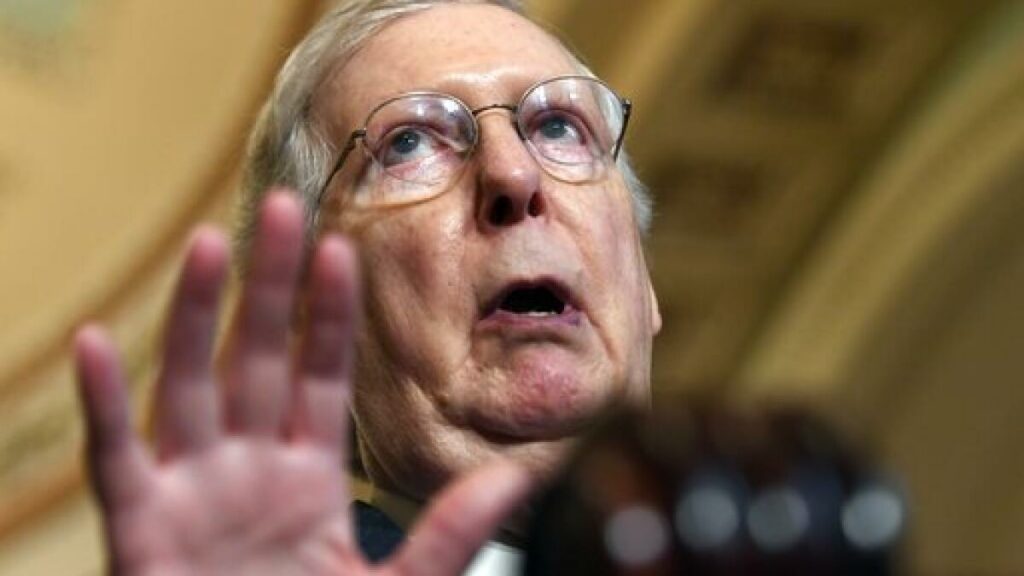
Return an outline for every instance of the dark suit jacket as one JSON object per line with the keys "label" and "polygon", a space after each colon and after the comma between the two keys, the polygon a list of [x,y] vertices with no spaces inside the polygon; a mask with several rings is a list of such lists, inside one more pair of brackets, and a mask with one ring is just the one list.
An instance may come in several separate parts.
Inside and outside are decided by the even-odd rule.
{"label": "dark suit jacket", "polygon": [[380,510],[366,503],[355,501],[353,507],[358,543],[365,557],[376,563],[388,558],[404,539],[405,533],[398,525]]}

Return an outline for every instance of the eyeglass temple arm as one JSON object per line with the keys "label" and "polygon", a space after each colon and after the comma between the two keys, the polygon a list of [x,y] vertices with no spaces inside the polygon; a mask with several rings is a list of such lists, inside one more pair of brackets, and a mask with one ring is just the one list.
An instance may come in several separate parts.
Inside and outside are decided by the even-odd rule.
{"label": "eyeglass temple arm", "polygon": [[352,132],[345,146],[340,153],[338,159],[333,166],[317,196],[316,206],[319,207],[326,192],[335,175],[339,172],[348,156],[356,146],[356,141],[360,138],[366,137],[366,129],[361,129]]}
{"label": "eyeglass temple arm", "polygon": [[623,121],[621,130],[612,152],[612,156],[615,161],[617,158],[622,146],[628,125],[631,113],[632,105],[631,101],[627,99],[622,99]]}

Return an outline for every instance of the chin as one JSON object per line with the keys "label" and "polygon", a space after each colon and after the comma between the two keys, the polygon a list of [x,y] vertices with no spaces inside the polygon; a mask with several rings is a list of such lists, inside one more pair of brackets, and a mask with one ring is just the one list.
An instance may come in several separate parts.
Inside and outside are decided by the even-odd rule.
{"label": "chin", "polygon": [[[552,442],[577,436],[587,428],[595,417],[622,394],[616,392],[623,385],[607,375],[610,371],[562,350],[536,349],[515,354],[495,376],[482,384],[485,393],[471,396],[467,402],[461,405],[461,413],[466,419],[466,424],[486,439],[496,444],[523,444]],[[590,366],[590,370],[581,370],[581,366]]]}

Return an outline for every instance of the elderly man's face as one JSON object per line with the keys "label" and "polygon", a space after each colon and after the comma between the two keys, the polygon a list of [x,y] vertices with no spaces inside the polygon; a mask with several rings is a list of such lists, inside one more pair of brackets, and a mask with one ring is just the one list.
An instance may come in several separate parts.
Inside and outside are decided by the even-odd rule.
{"label": "elderly man's face", "polygon": [[[376,210],[338,209],[338,203],[367,175],[367,156],[356,152],[335,181],[325,218],[359,244],[367,312],[358,345],[358,368],[354,410],[364,445],[364,458],[374,481],[414,497],[426,497],[452,476],[502,452],[543,474],[596,410],[609,403],[644,403],[648,400],[651,341],[660,324],[628,192],[617,169],[595,183],[571,184],[549,177],[518,138],[507,109],[480,114],[480,142],[461,177],[442,195],[414,205]],[[332,137],[341,142],[382,101],[408,91],[435,91],[454,95],[473,109],[497,103],[515,104],[527,88],[540,80],[577,72],[565,50],[542,30],[511,12],[489,5],[438,6],[395,22],[370,39],[322,90],[316,109],[331,125]],[[512,290],[554,295],[565,307],[557,314],[528,314],[502,301]]]}

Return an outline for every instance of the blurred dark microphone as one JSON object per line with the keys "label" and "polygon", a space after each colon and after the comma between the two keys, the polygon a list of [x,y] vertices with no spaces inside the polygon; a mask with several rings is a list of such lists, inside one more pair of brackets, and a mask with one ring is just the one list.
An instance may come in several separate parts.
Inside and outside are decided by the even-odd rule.
{"label": "blurred dark microphone", "polygon": [[717,576],[815,575],[886,576],[898,573],[898,552],[907,527],[907,506],[902,490],[811,412],[790,408],[731,409],[721,403],[692,401],[660,402],[652,413],[610,415],[582,445],[567,467],[540,500],[527,539],[526,576],[614,575]]}

